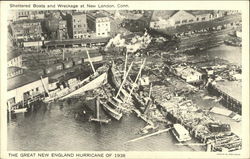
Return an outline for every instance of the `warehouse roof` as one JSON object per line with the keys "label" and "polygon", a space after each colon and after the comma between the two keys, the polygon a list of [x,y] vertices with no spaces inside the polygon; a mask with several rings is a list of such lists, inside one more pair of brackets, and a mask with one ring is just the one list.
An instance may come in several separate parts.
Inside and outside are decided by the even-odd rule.
{"label": "warehouse roof", "polygon": [[[156,10],[158,11],[154,11],[152,16],[151,21],[159,21],[157,20],[161,19],[167,20],[168,19],[178,12],[180,10]],[[186,12],[190,13],[195,16],[200,15],[211,14],[215,11],[211,10],[183,10]]]}
{"label": "warehouse roof", "polygon": [[16,71],[22,70],[22,68],[13,66],[9,67],[8,66],[7,73],[17,72]]}
{"label": "warehouse roof", "polygon": [[40,76],[34,73],[30,72],[25,72],[27,73],[24,73],[18,76],[16,76],[12,78],[8,79],[7,89],[8,91],[11,90],[15,89],[19,87],[23,86],[36,81],[40,80]]}
{"label": "warehouse roof", "polygon": [[167,20],[168,19],[174,15],[174,14],[178,12],[178,10],[156,10],[155,12],[154,10],[151,18],[151,21],[158,21],[159,19],[159,18]]}
{"label": "warehouse roof", "polygon": [[200,15],[211,14],[215,11],[211,10],[189,10],[191,11],[186,11],[188,12],[196,16],[196,15]]}
{"label": "warehouse roof", "polygon": [[16,51],[10,51],[7,55],[7,59],[8,61],[12,60],[12,59],[17,57],[21,55],[21,53]]}
{"label": "warehouse roof", "polygon": [[89,13],[88,16],[89,17],[94,19],[99,18],[107,17],[107,16],[103,14],[98,12],[99,13]]}
{"label": "warehouse roof", "polygon": [[45,46],[49,46],[62,45],[67,45],[82,44],[92,43],[96,43],[109,42],[107,41],[111,38],[100,38],[96,39],[74,39],[59,41],[51,41],[47,43],[45,43]]}

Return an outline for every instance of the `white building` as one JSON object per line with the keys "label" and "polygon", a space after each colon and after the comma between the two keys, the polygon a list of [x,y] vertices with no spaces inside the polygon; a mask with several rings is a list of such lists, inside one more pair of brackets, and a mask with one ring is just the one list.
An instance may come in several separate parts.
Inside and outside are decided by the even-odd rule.
{"label": "white building", "polygon": [[22,63],[22,55],[18,53],[9,53],[7,54],[8,60],[7,64],[8,66],[9,67],[22,67],[23,66]]}
{"label": "white building", "polygon": [[173,10],[163,11],[159,10],[155,11],[154,10],[150,23],[150,27],[156,29],[163,29],[169,27],[173,27],[182,25],[187,24],[211,20],[215,18],[219,18],[221,16],[215,12],[211,10],[189,10],[187,11],[183,10],[175,11],[177,10]]}
{"label": "white building", "polygon": [[26,73],[16,76],[12,78],[8,79],[7,92],[7,105],[10,110],[11,108],[11,107],[21,103],[29,99],[39,95],[45,93],[45,89],[47,89],[48,83],[48,77],[44,77],[43,79],[43,83],[39,76],[35,74],[30,72],[26,72]]}
{"label": "white building", "polygon": [[110,21],[109,17],[106,16],[102,14],[98,13],[96,14],[88,14],[87,18],[88,28],[91,30],[89,31],[93,31],[95,32],[97,37],[108,37],[110,34]]}

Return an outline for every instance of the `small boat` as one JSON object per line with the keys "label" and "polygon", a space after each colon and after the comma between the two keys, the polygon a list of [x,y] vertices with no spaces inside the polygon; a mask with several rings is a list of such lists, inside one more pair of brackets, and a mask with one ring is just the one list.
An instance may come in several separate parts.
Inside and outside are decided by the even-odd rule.
{"label": "small boat", "polygon": [[14,114],[19,113],[23,113],[27,112],[27,108],[20,108],[16,109],[12,110],[12,111]]}
{"label": "small boat", "polygon": [[117,120],[120,120],[122,116],[122,114],[115,104],[115,103],[109,101],[105,102],[100,101],[100,102],[102,105],[104,110],[112,117]]}
{"label": "small boat", "polygon": [[188,130],[185,129],[184,126],[183,126],[180,124],[174,124],[173,127],[172,131],[174,135],[179,142],[182,142],[191,140],[191,138],[189,134]]}

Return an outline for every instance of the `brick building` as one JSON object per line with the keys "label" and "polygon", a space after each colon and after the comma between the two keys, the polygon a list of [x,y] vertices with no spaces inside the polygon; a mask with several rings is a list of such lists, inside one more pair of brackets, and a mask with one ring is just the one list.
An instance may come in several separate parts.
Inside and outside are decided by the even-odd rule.
{"label": "brick building", "polygon": [[87,35],[87,18],[85,13],[75,12],[77,13],[73,13],[72,16],[72,24],[73,34],[73,38],[85,38]]}

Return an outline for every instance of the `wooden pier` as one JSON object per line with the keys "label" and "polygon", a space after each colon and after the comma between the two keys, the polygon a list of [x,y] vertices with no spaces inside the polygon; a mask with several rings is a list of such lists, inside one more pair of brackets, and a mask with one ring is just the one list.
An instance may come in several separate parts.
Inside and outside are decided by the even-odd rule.
{"label": "wooden pier", "polygon": [[242,113],[242,102],[238,99],[234,97],[231,95],[230,95],[221,89],[217,86],[210,83],[208,86],[208,91],[212,94],[217,96],[221,96],[222,98],[220,102],[221,104],[230,110],[237,113],[241,115]]}
{"label": "wooden pier", "polygon": [[42,101],[44,99],[45,95],[44,93],[40,94],[39,94],[35,96],[33,96],[20,102],[10,106],[9,105],[7,110],[8,114],[8,119],[11,120],[12,114],[19,113],[24,113],[28,111],[29,110],[33,111],[34,107],[35,106],[37,102]]}

